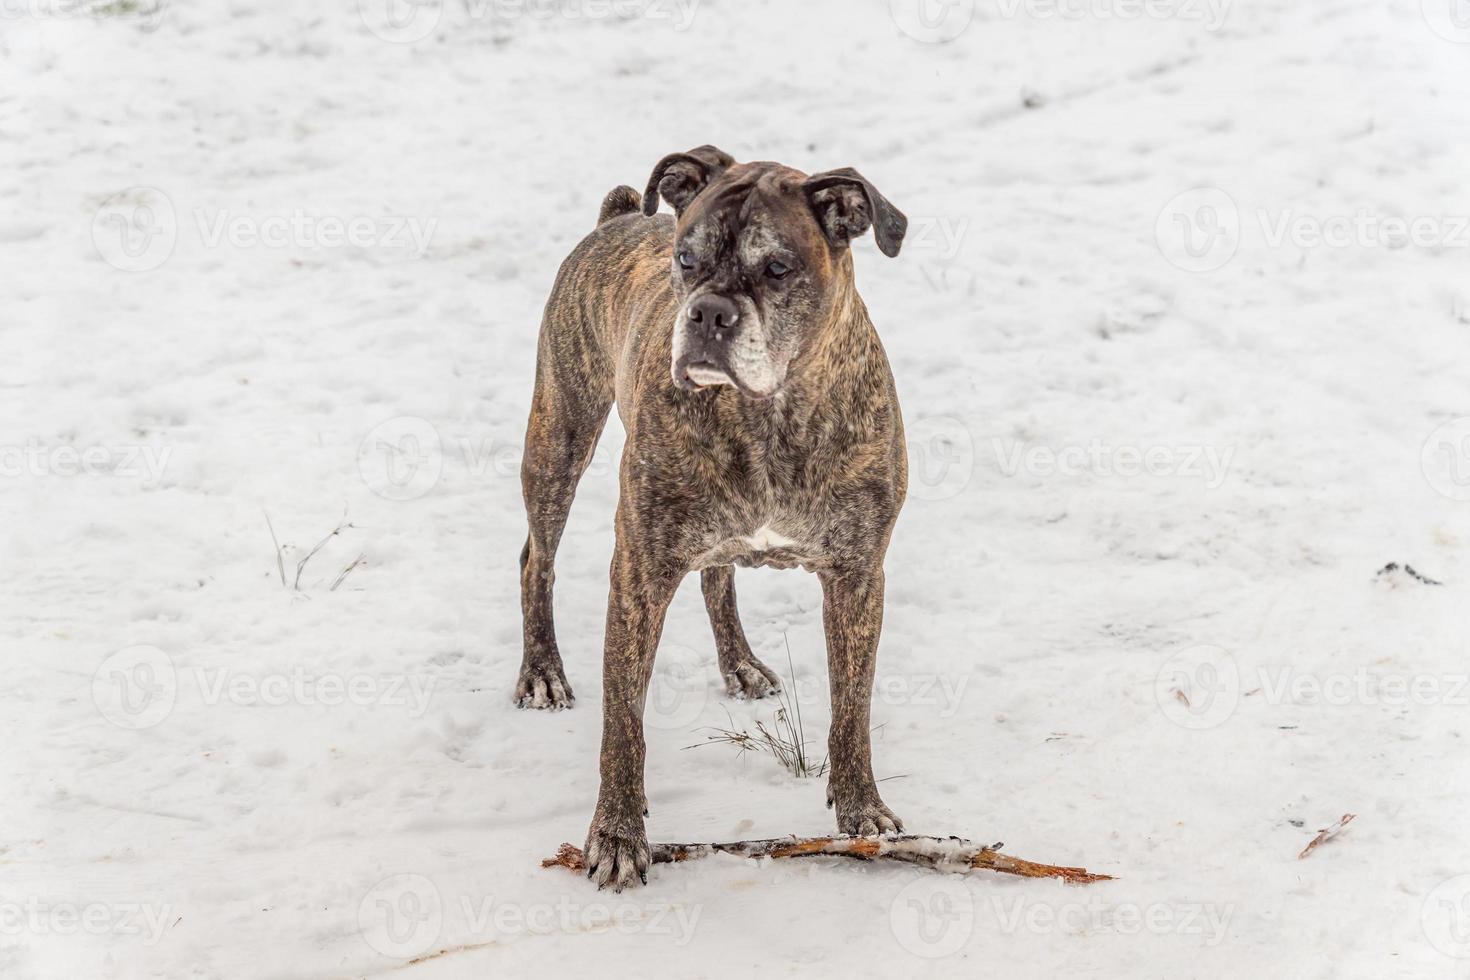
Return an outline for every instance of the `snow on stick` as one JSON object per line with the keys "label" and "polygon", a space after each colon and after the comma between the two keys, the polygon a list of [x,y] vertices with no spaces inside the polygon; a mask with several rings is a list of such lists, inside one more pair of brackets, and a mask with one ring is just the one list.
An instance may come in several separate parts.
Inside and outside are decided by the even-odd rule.
{"label": "snow on stick", "polygon": [[[998,844],[991,846],[979,845],[956,837],[944,838],[915,835],[893,837],[794,837],[721,843],[689,844],[658,843],[650,845],[653,863],[676,863],[720,853],[752,858],[787,858],[821,856],[845,857],[862,860],[894,860],[942,871],[960,872],[981,869],[1032,878],[1052,877],[1073,883],[1085,883],[1113,879],[1111,875],[1092,873],[1083,868],[1052,865],[1029,861],[1001,853]],[[572,870],[585,870],[583,851],[569,843],[563,843],[555,856],[542,861],[542,867],[562,867]]]}

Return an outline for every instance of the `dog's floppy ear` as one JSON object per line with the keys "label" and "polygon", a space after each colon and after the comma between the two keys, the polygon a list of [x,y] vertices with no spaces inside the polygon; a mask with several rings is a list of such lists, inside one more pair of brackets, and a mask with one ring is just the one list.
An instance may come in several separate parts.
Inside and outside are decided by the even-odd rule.
{"label": "dog's floppy ear", "polygon": [[684,153],[671,154],[660,160],[653,170],[643,197],[643,213],[652,217],[657,211],[661,195],[679,215],[700,191],[727,169],[735,164],[734,158],[712,145],[705,145]]}
{"label": "dog's floppy ear", "polygon": [[869,181],[851,168],[842,168],[812,175],[803,184],[803,189],[820,225],[833,246],[845,246],[872,226],[878,247],[885,255],[892,257],[898,255],[908,224],[906,216],[889,202]]}

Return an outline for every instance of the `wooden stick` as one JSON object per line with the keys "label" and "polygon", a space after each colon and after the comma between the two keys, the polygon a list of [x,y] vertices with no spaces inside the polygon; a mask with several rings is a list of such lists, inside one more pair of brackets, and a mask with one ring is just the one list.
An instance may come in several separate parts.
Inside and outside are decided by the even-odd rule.
{"label": "wooden stick", "polygon": [[1337,821],[1328,827],[1320,830],[1316,837],[1311,840],[1298,855],[1299,860],[1306,857],[1322,844],[1335,837],[1357,816],[1351,813],[1346,813]]}
{"label": "wooden stick", "polygon": [[[722,853],[752,858],[788,858],[818,856],[835,856],[864,860],[885,859],[903,862],[943,871],[963,871],[982,869],[1026,877],[1055,877],[1071,883],[1086,883],[1113,879],[1111,875],[1092,873],[1083,868],[1060,866],[1032,862],[1000,853],[1001,844],[982,846],[956,837],[944,838],[915,835],[893,837],[792,837],[722,843],[690,844],[659,843],[650,845],[652,863],[676,863]],[[572,870],[585,870],[583,851],[569,843],[563,843],[555,856],[542,861],[542,867],[562,867]]]}

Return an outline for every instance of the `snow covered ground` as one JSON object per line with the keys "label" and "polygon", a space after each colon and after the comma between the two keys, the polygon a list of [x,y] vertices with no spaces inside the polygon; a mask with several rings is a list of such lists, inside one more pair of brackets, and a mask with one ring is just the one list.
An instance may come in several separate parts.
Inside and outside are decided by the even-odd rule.
{"label": "snow covered ground", "polygon": [[[709,976],[1470,977],[1470,761],[1470,371],[1469,19],[1448,0],[894,0],[566,0],[358,3],[0,0],[0,638],[0,976],[9,977],[466,977],[562,974]],[[649,887],[615,897],[537,861],[585,834],[596,790],[601,638],[621,433],[613,421],[575,506],[558,562],[558,627],[578,707],[556,715],[517,711],[508,699],[521,651],[516,560],[525,532],[517,472],[539,312],[556,267],[616,183],[641,184],[660,155],[703,143],[812,170],[855,165],[912,218],[910,239],[897,261],[858,245],[858,281],[889,348],[908,424],[915,484],[890,552],[874,753],[886,800],[914,831],[1004,841],[1009,853],[1118,875],[1090,887],[853,864],[712,861],[652,871]],[[708,727],[770,722],[774,705],[724,700],[696,579],[671,609],[648,715],[650,838],[678,842],[831,832],[822,783],[702,740]],[[797,571],[738,575],[745,627],[758,653],[786,673],[788,639],[807,733],[819,751],[828,721],[818,582]],[[1307,840],[1347,812],[1356,820],[1302,861]]]}

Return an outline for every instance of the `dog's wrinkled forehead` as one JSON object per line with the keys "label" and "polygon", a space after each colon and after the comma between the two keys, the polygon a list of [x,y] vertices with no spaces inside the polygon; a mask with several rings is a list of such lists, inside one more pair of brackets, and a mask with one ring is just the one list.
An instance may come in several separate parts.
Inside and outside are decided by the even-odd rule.
{"label": "dog's wrinkled forehead", "polygon": [[653,167],[641,204],[644,215],[656,215],[661,201],[667,201],[678,217],[680,235],[697,222],[718,221],[726,226],[723,232],[732,242],[740,226],[763,221],[793,241],[799,251],[805,251],[813,238],[824,238],[832,254],[847,249],[852,240],[872,229],[880,252],[892,258],[899,253],[907,228],[907,218],[864,176],[848,166],[811,175],[770,162],[739,164],[728,154],[709,144],[687,152],[668,154]]}
{"label": "dog's wrinkled forehead", "polygon": [[733,252],[743,260],[753,262],[770,253],[786,249],[807,256],[824,247],[824,236],[803,194],[802,183],[807,177],[799,171],[773,164],[746,164],[733,166],[695,199],[679,219],[679,237],[690,248],[711,257]]}

